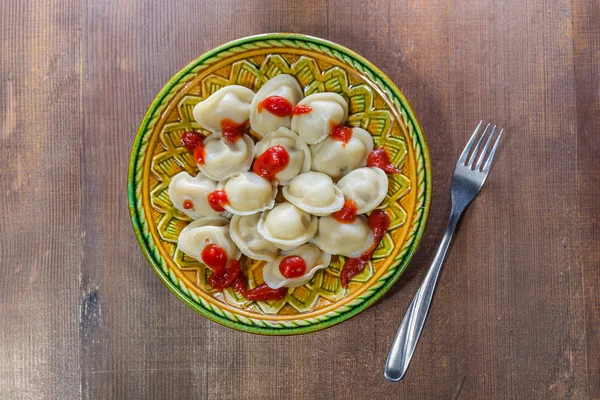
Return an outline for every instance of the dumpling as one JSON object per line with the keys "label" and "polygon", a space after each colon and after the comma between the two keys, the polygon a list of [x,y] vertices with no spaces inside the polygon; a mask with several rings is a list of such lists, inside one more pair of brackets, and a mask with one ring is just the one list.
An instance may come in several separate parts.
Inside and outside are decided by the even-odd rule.
{"label": "dumpling", "polygon": [[[253,171],[267,179],[276,179],[283,185],[288,184],[290,180],[302,172],[306,172],[310,170],[311,166],[311,156],[308,146],[295,133],[284,127],[282,127],[277,130],[264,136],[255,146],[255,157],[257,160],[254,164]],[[265,153],[269,150],[272,153],[275,146],[276,150],[277,160],[281,165],[273,165],[273,157],[268,157],[270,153]],[[282,158],[281,156],[282,148],[287,156],[287,164],[281,162]]]}
{"label": "dumpling", "polygon": [[313,215],[322,216],[328,215],[341,209],[344,205],[344,197],[342,191],[333,182],[329,176],[319,172],[310,171],[297,176],[290,182],[289,186],[285,186],[282,191],[285,198],[299,208]]}
{"label": "dumpling", "polygon": [[302,89],[295,78],[286,74],[282,74],[276,76],[265,83],[258,91],[252,101],[250,115],[250,124],[252,129],[263,137],[281,127],[291,128],[291,116],[280,117],[265,110],[259,110],[259,106],[267,97],[276,96],[284,98],[293,106],[297,104],[303,97],[303,93]]}
{"label": "dumpling", "polygon": [[200,172],[195,178],[184,171],[174,176],[171,180],[169,185],[168,192],[170,198],[175,208],[184,213],[191,218],[196,219],[203,216],[217,216],[221,213],[212,209],[207,198],[208,194],[215,190],[218,183],[206,177]]}
{"label": "dumpling", "polygon": [[213,133],[221,132],[222,123],[232,123],[237,125],[241,125],[248,120],[250,113],[250,107],[254,97],[254,92],[246,87],[238,85],[229,85],[218,90],[203,101],[197,104],[193,110],[193,115],[196,122],[206,129]]}
{"label": "dumpling", "polygon": [[246,216],[233,215],[230,224],[230,235],[232,239],[244,255],[255,260],[259,260],[272,261],[276,259],[279,254],[279,249],[273,244],[268,241],[258,233],[257,228],[258,222],[260,218],[260,214],[255,214]]}
{"label": "dumpling", "polygon": [[355,204],[357,208],[357,214],[364,214],[374,209],[380,205],[386,196],[388,188],[388,179],[386,173],[378,167],[364,167],[353,170],[338,181],[337,185],[341,190],[346,200],[352,200]]}
{"label": "dumpling", "polygon": [[317,231],[318,225],[317,217],[309,214],[290,203],[285,202],[276,206],[271,210],[263,212],[257,227],[259,234],[279,248],[283,250],[291,250],[311,240]]}
{"label": "dumpling", "polygon": [[233,142],[224,138],[217,134],[212,134],[204,140],[204,147],[202,157],[202,161],[198,163],[198,167],[203,174],[214,180],[220,181],[248,170],[252,164],[254,152],[254,141],[247,135],[243,135],[242,140],[238,140]]}
{"label": "dumpling", "polygon": [[223,217],[203,217],[192,222],[185,227],[181,232],[178,239],[178,248],[186,255],[206,264],[211,267],[210,260],[204,261],[203,257],[203,253],[206,247],[210,245],[216,245],[226,253],[226,260],[241,258],[241,253],[229,236],[229,220]]}
{"label": "dumpling", "polygon": [[278,187],[269,181],[251,172],[244,172],[224,181],[220,181],[217,186],[218,190],[223,190],[228,198],[223,207],[228,211],[235,215],[249,215],[273,208]]}
{"label": "dumpling", "polygon": [[361,166],[365,166],[367,157],[373,149],[374,145],[372,137],[368,132],[360,128],[355,127],[351,129],[352,134],[348,142],[337,140],[329,136],[324,140],[315,146],[311,146],[312,164],[312,169],[326,174],[336,179],[356,168]]}
{"label": "dumpling", "polygon": [[374,236],[369,226],[367,218],[362,215],[358,215],[352,223],[343,223],[338,221],[332,216],[323,217],[319,219],[319,225],[317,233],[313,239],[313,243],[323,250],[331,254],[340,255],[351,258],[360,256],[374,244]]}
{"label": "dumpling", "polygon": [[326,268],[329,264],[331,260],[331,255],[321,250],[314,244],[308,243],[293,250],[284,256],[280,256],[274,261],[267,263],[263,269],[263,278],[265,283],[271,288],[276,289],[283,287],[298,287],[310,281],[318,270]]}
{"label": "dumpling", "polygon": [[313,94],[306,97],[297,104],[311,107],[312,111],[308,113],[295,115],[292,117],[291,130],[297,133],[307,144],[312,145],[319,143],[325,139],[333,128],[345,122],[348,116],[348,105],[345,99],[338,94],[325,92]]}

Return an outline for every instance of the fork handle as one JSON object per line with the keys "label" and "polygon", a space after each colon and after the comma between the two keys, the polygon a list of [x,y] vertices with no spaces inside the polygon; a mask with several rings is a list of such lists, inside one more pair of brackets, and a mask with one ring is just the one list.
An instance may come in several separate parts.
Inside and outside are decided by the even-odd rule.
{"label": "fork handle", "polygon": [[431,302],[440,270],[459,219],[462,213],[453,210],[450,217],[445,233],[432,263],[407,312],[403,319],[394,339],[392,346],[388,355],[384,372],[386,378],[391,381],[398,381],[403,378],[407,370],[423,327]]}

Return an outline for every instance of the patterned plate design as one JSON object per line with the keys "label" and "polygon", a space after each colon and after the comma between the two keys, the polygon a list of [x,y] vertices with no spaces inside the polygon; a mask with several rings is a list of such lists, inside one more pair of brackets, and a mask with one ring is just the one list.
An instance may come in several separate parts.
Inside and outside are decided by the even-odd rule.
{"label": "patterned plate design", "polygon": [[[152,103],[139,128],[131,154],[128,185],[129,205],[135,233],[143,251],[153,269],[174,294],[199,313],[226,326],[249,332],[275,335],[304,333],[321,329],[340,322],[360,312],[382,296],[399,277],[415,251],[426,223],[430,202],[430,169],[428,151],[420,127],[405,98],[384,74],[366,60],[347,49],[327,41],[298,34],[268,34],[245,38],[226,44],[198,58],[172,78]],[[306,285],[289,291],[281,301],[253,302],[240,297],[232,290],[216,291],[208,285],[209,270],[202,264],[184,255],[177,249],[177,236],[191,220],[173,207],[167,192],[170,179],[183,169],[195,176],[197,168],[191,154],[182,147],[180,139],[184,131],[194,130],[203,132],[192,116],[193,106],[224,86],[232,84],[242,85],[256,91],[269,79],[282,73],[295,76],[307,95],[317,92],[337,92],[349,101],[349,125],[362,127],[372,134],[376,145],[385,147],[393,162],[401,168],[402,175],[390,175],[389,191],[382,205],[392,218],[390,230],[376,251],[372,263],[344,289],[340,286],[339,275],[344,259],[334,256],[329,267],[321,271]],[[265,262],[246,260],[249,288],[262,284],[262,267]]]}

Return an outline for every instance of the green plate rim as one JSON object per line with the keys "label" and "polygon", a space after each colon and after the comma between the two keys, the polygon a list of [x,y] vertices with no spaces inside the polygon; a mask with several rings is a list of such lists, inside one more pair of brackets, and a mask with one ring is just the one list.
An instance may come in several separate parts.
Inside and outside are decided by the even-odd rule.
{"label": "green plate rim", "polygon": [[[233,329],[251,333],[267,335],[289,335],[313,332],[335,325],[357,314],[370,306],[385,294],[396,282],[409,264],[421,240],[427,221],[431,200],[431,168],[428,148],[419,123],[406,98],[391,80],[379,69],[363,57],[341,45],[323,39],[296,33],[268,33],[250,36],[231,41],[205,53],[191,62],[168,81],[153,101],[145,114],[139,127],[131,151],[128,173],[128,203],[135,236],[146,259],[154,271],[171,292],[192,309],[213,321]],[[164,99],[179,82],[185,76],[193,69],[211,57],[243,45],[261,45],[267,42],[266,46],[276,46],[280,41],[284,45],[300,46],[322,52],[326,50],[336,57],[367,74],[388,94],[404,118],[409,130],[413,130],[413,146],[417,160],[422,157],[422,163],[418,163],[417,175],[422,182],[421,191],[417,198],[421,200],[416,212],[413,227],[406,238],[413,234],[412,242],[406,244],[389,268],[392,274],[386,274],[380,278],[384,283],[360,296],[361,302],[335,316],[317,322],[291,327],[272,327],[265,321],[261,327],[234,320],[230,312],[221,311],[220,315],[202,305],[202,301],[185,287],[172,272],[163,270],[151,252],[152,240],[144,237],[142,231],[145,220],[143,213],[138,212],[136,192],[136,166],[140,157],[139,150],[144,140],[144,134],[155,112]]]}

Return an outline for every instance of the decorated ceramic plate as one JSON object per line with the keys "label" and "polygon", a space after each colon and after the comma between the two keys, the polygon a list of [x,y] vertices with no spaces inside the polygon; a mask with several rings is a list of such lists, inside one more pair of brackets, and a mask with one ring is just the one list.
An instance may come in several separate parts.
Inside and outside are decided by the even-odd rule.
{"label": "decorated ceramic plate", "polygon": [[[154,271],[171,291],[191,308],[208,318],[226,326],[248,332],[273,335],[299,334],[319,330],[346,320],[370,306],[396,282],[414,254],[423,232],[429,211],[431,190],[429,154],[420,126],[407,101],[396,86],[378,69],[359,55],[339,45],[320,39],[297,34],[282,34],[278,33],[247,37],[228,43],[197,58],[173,77],[154,99],[137,132],[130,159],[128,185],[129,206],[134,230],[142,250]],[[281,74],[294,76],[305,96],[321,92],[332,92],[340,94],[348,105],[346,126],[362,128],[370,134],[376,147],[383,148],[400,173],[390,174],[387,194],[379,207],[390,217],[389,228],[364,269],[343,287],[339,278],[346,258],[334,255],[326,268],[320,270],[304,285],[287,290],[282,298],[267,300],[250,300],[231,287],[216,291],[210,283],[211,270],[205,264],[187,256],[177,245],[180,232],[193,220],[174,206],[169,195],[169,185],[173,177],[184,170],[193,176],[199,172],[196,160],[182,144],[183,133],[210,134],[194,120],[193,108],[221,88],[232,85],[241,85],[256,93],[269,79]],[[264,285],[263,272],[265,262],[244,256],[239,260],[249,290]],[[262,137],[251,128],[247,132],[255,142]]]}

